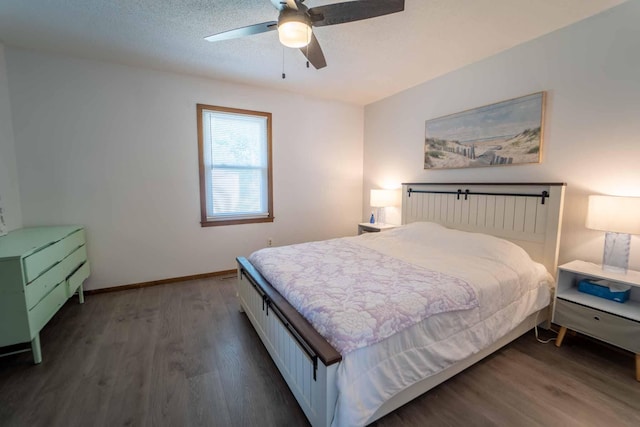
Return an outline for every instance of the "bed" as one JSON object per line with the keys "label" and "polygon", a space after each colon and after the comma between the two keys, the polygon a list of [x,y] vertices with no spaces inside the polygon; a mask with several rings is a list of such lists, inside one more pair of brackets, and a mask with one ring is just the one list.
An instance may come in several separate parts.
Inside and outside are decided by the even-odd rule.
{"label": "bed", "polygon": [[[257,251],[249,258],[238,258],[237,294],[241,305],[310,422],[314,426],[366,425],[382,417],[485,357],[539,324],[547,321],[553,278],[550,274],[556,272],[565,184],[559,183],[513,184],[475,183],[433,184],[403,183],[402,227],[380,233]],[[447,291],[443,294],[421,294],[425,280]],[[318,305],[331,295],[343,308]],[[369,295],[365,292],[378,281],[384,283],[385,275],[388,282]],[[409,298],[399,298],[398,284],[408,287]],[[362,319],[368,307],[376,305],[382,310]]]}

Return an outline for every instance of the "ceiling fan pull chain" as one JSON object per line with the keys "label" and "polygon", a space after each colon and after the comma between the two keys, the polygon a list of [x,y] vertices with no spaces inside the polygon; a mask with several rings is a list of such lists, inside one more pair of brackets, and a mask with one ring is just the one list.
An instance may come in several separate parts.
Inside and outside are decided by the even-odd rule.
{"label": "ceiling fan pull chain", "polygon": [[285,50],[283,46],[282,51],[282,79],[286,79],[285,68]]}
{"label": "ceiling fan pull chain", "polygon": [[[309,42],[306,46],[306,55],[305,55],[307,59],[306,63],[306,67],[307,69],[310,68],[310,64],[308,59],[309,57],[309,44],[310,44]],[[310,27],[308,27],[308,33],[312,31]],[[308,39],[310,40],[311,38],[309,35]]]}

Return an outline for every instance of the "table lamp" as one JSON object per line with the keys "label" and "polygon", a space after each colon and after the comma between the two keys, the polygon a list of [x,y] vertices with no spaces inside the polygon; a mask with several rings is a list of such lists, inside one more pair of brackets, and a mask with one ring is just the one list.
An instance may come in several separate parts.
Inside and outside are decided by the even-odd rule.
{"label": "table lamp", "polygon": [[640,197],[624,197],[597,195],[590,195],[588,203],[588,210],[585,227],[596,230],[606,231],[602,265],[603,270],[620,273],[626,273],[628,268],[631,234],[640,234]]}
{"label": "table lamp", "polygon": [[372,189],[370,193],[370,206],[378,209],[375,216],[375,222],[378,223],[383,224],[385,220],[384,208],[388,207],[393,206],[397,203],[396,199],[397,190],[383,189]]}

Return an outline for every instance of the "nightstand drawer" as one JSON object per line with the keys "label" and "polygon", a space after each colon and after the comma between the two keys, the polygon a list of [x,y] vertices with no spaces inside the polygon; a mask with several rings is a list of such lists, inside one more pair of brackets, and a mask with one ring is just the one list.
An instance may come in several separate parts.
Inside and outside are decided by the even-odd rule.
{"label": "nightstand drawer", "polygon": [[558,298],[556,303],[553,321],[557,324],[593,337],[636,353],[640,353],[640,323],[635,321],[590,308]]}

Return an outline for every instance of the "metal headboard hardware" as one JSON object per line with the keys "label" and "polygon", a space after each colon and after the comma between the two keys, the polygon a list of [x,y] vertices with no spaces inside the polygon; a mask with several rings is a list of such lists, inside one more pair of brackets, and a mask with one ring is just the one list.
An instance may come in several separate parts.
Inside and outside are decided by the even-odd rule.
{"label": "metal headboard hardware", "polygon": [[549,197],[548,191],[543,191],[539,194],[531,193],[516,193],[494,192],[479,192],[471,191],[468,189],[463,190],[459,189],[456,191],[446,191],[424,190],[415,190],[410,187],[407,189],[408,197],[411,197],[412,192],[413,193],[446,194],[452,194],[457,195],[457,199],[458,201],[463,194],[464,200],[468,200],[468,195],[484,195],[507,196],[528,197],[532,197],[541,198],[541,204],[545,204],[545,199]]}

